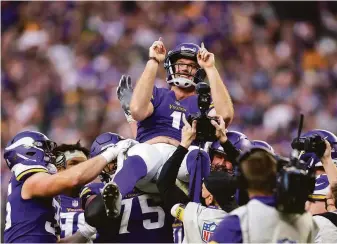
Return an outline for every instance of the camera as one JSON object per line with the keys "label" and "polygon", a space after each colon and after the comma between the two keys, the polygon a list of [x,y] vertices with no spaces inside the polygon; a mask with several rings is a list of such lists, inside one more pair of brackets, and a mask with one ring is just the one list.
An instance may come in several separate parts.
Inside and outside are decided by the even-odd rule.
{"label": "camera", "polygon": [[194,114],[189,115],[187,119],[190,124],[195,120],[197,121],[196,130],[196,141],[200,142],[213,141],[217,140],[215,133],[216,133],[216,129],[215,128],[211,123],[212,120],[216,121],[218,124],[218,122],[217,118],[208,116],[207,113],[209,109],[211,102],[210,88],[208,84],[204,82],[201,82],[197,84],[196,90],[198,97],[198,107],[200,111],[200,113]]}
{"label": "camera", "polygon": [[307,200],[309,195],[314,191],[315,183],[315,176],[313,172],[308,171],[304,170],[301,166],[303,163],[295,157],[289,159],[280,157],[277,161],[278,161],[278,167],[277,174],[275,195],[276,201],[276,208],[281,212],[292,214],[301,214],[305,212],[305,203]]}
{"label": "camera", "polygon": [[311,152],[315,153],[320,159],[323,156],[326,149],[326,145],[324,140],[321,136],[317,135],[314,135],[310,137],[299,137],[294,139],[291,144],[292,148],[297,150],[300,151]]}

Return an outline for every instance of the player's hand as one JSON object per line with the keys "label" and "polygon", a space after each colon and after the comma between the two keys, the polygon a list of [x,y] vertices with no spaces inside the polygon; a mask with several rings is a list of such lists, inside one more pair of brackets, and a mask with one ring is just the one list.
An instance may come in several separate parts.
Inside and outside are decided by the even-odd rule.
{"label": "player's hand", "polygon": [[128,149],[137,144],[138,144],[138,142],[132,139],[126,139],[119,141],[119,142],[112,146],[107,148],[107,149],[99,155],[103,156],[106,159],[107,163],[108,164],[112,162],[114,160],[121,154],[125,153]]}
{"label": "player's hand", "polygon": [[194,139],[195,141],[196,135],[196,126],[197,122],[195,119],[192,123],[192,126],[190,125],[186,119],[185,115],[184,113],[182,118],[184,123],[184,127],[182,129],[182,139],[180,145],[186,148],[188,148],[192,143]]}
{"label": "player's hand", "polygon": [[157,59],[160,62],[164,61],[164,60],[166,56],[166,49],[163,43],[163,40],[160,36],[159,40],[155,41],[149,49],[149,57],[153,57]]}
{"label": "player's hand", "polygon": [[133,90],[132,84],[131,81],[131,77],[128,75],[122,75],[121,80],[120,78],[119,84],[117,90],[117,96],[119,101],[120,101],[122,108],[123,109],[128,122],[133,122],[136,121],[132,118],[130,110],[130,104],[132,96]]}
{"label": "player's hand", "polygon": [[212,125],[216,128],[216,136],[220,142],[221,143],[225,143],[227,140],[227,134],[226,136],[227,130],[225,124],[225,123],[222,116],[217,116],[218,120],[220,123],[215,122],[217,121],[211,120]]}
{"label": "player's hand", "polygon": [[199,66],[204,69],[208,68],[216,66],[215,65],[215,58],[213,53],[207,51],[207,50],[205,47],[203,42],[202,41],[201,46],[198,52],[197,59]]}
{"label": "player's hand", "polygon": [[132,139],[126,139],[119,141],[115,146],[116,149],[117,147],[118,153],[127,151],[130,148],[135,145],[139,143],[139,142],[136,141]]}

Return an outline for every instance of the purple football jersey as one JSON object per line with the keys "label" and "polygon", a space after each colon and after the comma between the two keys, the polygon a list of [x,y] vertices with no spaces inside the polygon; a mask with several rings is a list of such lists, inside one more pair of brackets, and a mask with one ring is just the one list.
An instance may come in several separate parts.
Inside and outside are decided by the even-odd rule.
{"label": "purple football jersey", "polygon": [[[54,199],[50,197],[46,198],[35,198],[27,200],[22,199],[21,194],[22,187],[24,182],[28,177],[27,175],[31,175],[34,170],[37,172],[41,172],[41,167],[36,167],[30,166],[29,170],[24,171],[20,174],[13,174],[8,185],[8,195],[6,207],[6,224],[4,234],[4,242],[7,243],[17,242],[22,243],[48,243],[57,241],[55,230],[57,226],[57,222],[55,218],[57,214],[56,207]],[[25,177],[16,176],[18,175],[25,175]]]}
{"label": "purple football jersey", "polygon": [[85,220],[84,217],[84,211],[81,206],[80,203],[80,197],[74,198],[64,195],[60,195],[60,208],[61,206],[60,215],[60,223],[59,223],[61,231],[60,236],[61,239],[71,235],[75,234],[78,229],[80,225],[84,225]]}
{"label": "purple football jersey", "polygon": [[[137,190],[135,190],[128,194],[123,198],[122,203],[121,213],[119,218],[120,224],[118,235],[109,239],[119,243],[173,243],[173,238],[172,229],[173,217],[169,215],[166,215],[162,207],[161,208],[162,203],[160,197],[155,194],[146,194]],[[103,183],[92,183],[84,187],[81,194],[82,205],[90,197],[90,193],[97,195],[102,191],[99,189],[104,187]],[[99,237],[103,238],[102,232],[98,231]],[[109,233],[108,231],[104,231],[104,233]],[[112,231],[110,231],[111,236]],[[109,238],[104,238],[106,240]]]}
{"label": "purple football jersey", "polygon": [[182,119],[182,114],[185,114],[186,118],[191,114],[195,114],[199,112],[198,104],[197,99],[197,95],[191,96],[179,101],[176,98],[174,91],[170,90],[166,88],[160,88],[154,87],[153,94],[151,101],[154,107],[154,111],[152,115],[142,121],[138,122],[137,135],[136,140],[140,142],[145,142],[153,138],[160,136],[165,136],[181,141],[181,130],[184,125]]}

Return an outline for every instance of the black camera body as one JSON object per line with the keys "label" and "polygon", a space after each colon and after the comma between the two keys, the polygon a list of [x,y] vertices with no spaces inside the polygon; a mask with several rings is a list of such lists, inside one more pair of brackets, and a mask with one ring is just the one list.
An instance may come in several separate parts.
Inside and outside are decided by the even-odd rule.
{"label": "black camera body", "polygon": [[315,176],[313,172],[307,171],[301,167],[302,163],[296,158],[289,159],[283,158],[278,158],[278,170],[276,182],[275,196],[276,198],[276,208],[281,212],[289,214],[301,214],[305,212],[305,203],[307,200],[309,195],[314,191],[315,183]]}
{"label": "black camera body", "polygon": [[299,151],[311,152],[315,153],[320,159],[323,156],[326,149],[326,145],[324,140],[321,136],[317,135],[314,135],[310,137],[302,137],[296,138],[292,141],[291,145],[293,149],[295,149]]}
{"label": "black camera body", "polygon": [[216,131],[215,127],[211,124],[212,119],[213,120],[217,122],[218,122],[217,118],[208,116],[207,113],[209,109],[211,102],[210,88],[208,84],[204,82],[200,82],[199,84],[198,82],[196,89],[198,96],[198,107],[200,111],[200,113],[194,114],[189,115],[187,119],[190,124],[195,120],[197,121],[196,131],[196,141],[200,142],[213,141],[217,140],[215,133]]}

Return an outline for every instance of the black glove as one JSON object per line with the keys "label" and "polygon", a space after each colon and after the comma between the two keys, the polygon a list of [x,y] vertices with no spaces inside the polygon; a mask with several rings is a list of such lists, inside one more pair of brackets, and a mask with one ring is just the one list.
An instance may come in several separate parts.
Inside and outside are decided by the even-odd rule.
{"label": "black glove", "polygon": [[117,93],[118,99],[119,100],[121,104],[128,122],[133,122],[136,121],[132,118],[130,110],[130,104],[132,96],[133,90],[133,88],[131,82],[131,77],[128,75],[122,75],[121,79],[120,80],[119,85],[117,89]]}

